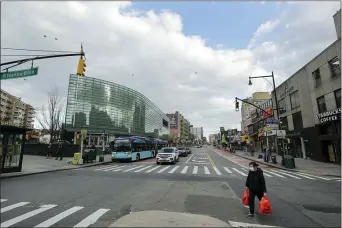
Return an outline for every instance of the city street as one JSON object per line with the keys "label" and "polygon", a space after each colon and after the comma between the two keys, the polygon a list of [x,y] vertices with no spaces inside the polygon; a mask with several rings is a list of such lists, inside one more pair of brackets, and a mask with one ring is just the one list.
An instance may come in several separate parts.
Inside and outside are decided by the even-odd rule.
{"label": "city street", "polygon": [[[249,160],[234,156],[227,152],[218,151],[208,145],[201,148],[192,148],[192,153],[186,157],[180,157],[180,161],[174,165],[155,165],[155,158],[134,163],[113,163],[106,165],[1,180],[1,227],[47,227],[51,226],[58,227],[74,226],[79,227],[108,226],[121,217],[132,212],[156,210],[174,212],[181,212],[206,215],[219,219],[229,224],[236,222],[285,227],[341,227],[341,184],[340,179],[316,176],[299,173],[294,173],[260,165],[264,172],[269,196],[273,209],[273,214],[269,216],[264,216],[257,213],[255,218],[251,219],[246,218],[249,209],[242,205],[241,198],[244,190]],[[256,200],[256,209],[258,204]]]}

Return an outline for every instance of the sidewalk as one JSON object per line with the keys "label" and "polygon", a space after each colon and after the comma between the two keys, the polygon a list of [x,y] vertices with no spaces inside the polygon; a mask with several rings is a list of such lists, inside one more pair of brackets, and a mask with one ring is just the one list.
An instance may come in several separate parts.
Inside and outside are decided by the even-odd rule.
{"label": "sidewalk", "polygon": [[[281,165],[282,157],[278,155],[277,156],[277,164],[270,163],[264,162],[263,158],[261,159],[257,159],[258,155],[264,155],[261,153],[255,152],[253,157],[252,157],[250,152],[239,151],[235,151],[235,155],[241,157],[264,164],[270,166],[282,169],[291,171],[300,172],[316,175],[327,176],[334,176],[341,177],[341,166],[339,165],[314,161],[310,159],[295,158],[295,164],[296,168],[294,169],[288,169]],[[231,152],[227,152],[225,153],[229,153]]]}
{"label": "sidewalk", "polygon": [[0,175],[0,179],[10,178],[13,177],[31,175],[41,173],[45,173],[49,172],[66,170],[71,169],[81,168],[105,164],[111,162],[111,155],[104,155],[104,162],[99,162],[99,157],[96,158],[96,162],[90,163],[86,163],[82,165],[74,165],[70,162],[72,162],[72,158],[68,157],[69,158],[63,158],[63,160],[55,160],[55,158],[48,159],[44,156],[28,155],[24,155],[23,160],[22,171],[13,173],[5,173]]}

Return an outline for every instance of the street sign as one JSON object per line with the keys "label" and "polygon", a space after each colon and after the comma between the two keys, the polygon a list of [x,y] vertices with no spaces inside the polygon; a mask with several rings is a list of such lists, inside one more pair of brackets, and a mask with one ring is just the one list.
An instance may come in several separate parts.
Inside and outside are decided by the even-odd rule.
{"label": "street sign", "polygon": [[87,135],[87,129],[81,129],[81,133],[83,136],[83,137]]}
{"label": "street sign", "polygon": [[266,120],[266,124],[277,124],[278,122],[278,120],[270,118],[269,118],[267,119]]}
{"label": "street sign", "polygon": [[271,128],[273,130],[277,130],[279,126],[278,124],[266,124],[266,128]]}
{"label": "street sign", "polygon": [[0,76],[0,80],[14,79],[19,78],[25,77],[34,76],[38,74],[38,67],[34,67],[36,68],[27,69],[18,71],[2,72]]}
{"label": "street sign", "polygon": [[286,135],[286,131],[284,130],[278,130],[277,132],[277,136],[280,137],[285,137]]}

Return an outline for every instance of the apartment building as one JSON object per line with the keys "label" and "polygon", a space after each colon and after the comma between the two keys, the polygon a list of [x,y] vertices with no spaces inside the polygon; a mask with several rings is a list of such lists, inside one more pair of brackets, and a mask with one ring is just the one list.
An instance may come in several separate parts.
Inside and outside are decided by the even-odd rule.
{"label": "apartment building", "polygon": [[170,134],[177,138],[178,138],[181,140],[188,140],[190,137],[190,125],[191,127],[190,121],[189,121],[178,111],[174,112],[176,113],[166,114],[170,119]]}
{"label": "apartment building", "polygon": [[191,133],[191,134],[195,135],[195,139],[202,140],[203,136],[203,127],[193,127],[190,129]]}
{"label": "apartment building", "polygon": [[16,97],[3,90],[1,90],[1,94],[0,95],[1,99],[0,106],[0,112],[1,110],[0,119],[2,123],[3,124],[16,126],[18,127],[33,128],[33,126],[35,111],[33,107],[32,106],[21,101],[21,98]]}
{"label": "apartment building", "polygon": [[[277,90],[278,105],[280,109],[279,118],[281,120],[283,129],[287,131],[286,137],[289,141],[289,145],[292,156],[304,158],[309,157],[314,160],[337,163],[341,163],[341,72],[340,68],[341,50],[340,22],[341,18],[341,10],[334,15],[334,19],[337,36],[337,40],[330,45],[323,51],[275,89]],[[274,92],[272,94],[273,103],[275,101]]]}
{"label": "apartment building", "polygon": [[[251,105],[246,103],[242,103],[241,106],[241,120],[242,118],[241,125],[241,130],[245,135],[247,131],[248,133],[248,125],[252,124],[251,123],[251,117],[252,113],[257,109],[255,107]],[[252,97],[248,97],[246,100],[250,103],[254,104],[255,105],[259,105],[269,100],[270,98],[270,93],[266,92],[256,92],[252,94]]]}

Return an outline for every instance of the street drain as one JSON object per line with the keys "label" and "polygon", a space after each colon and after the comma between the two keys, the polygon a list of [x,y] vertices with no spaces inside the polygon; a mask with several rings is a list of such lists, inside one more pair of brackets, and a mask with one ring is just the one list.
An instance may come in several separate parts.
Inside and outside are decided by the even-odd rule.
{"label": "street drain", "polygon": [[335,213],[340,214],[341,212],[341,208],[339,207],[326,207],[322,206],[308,205],[302,205],[305,209],[313,211],[323,212],[324,213]]}

